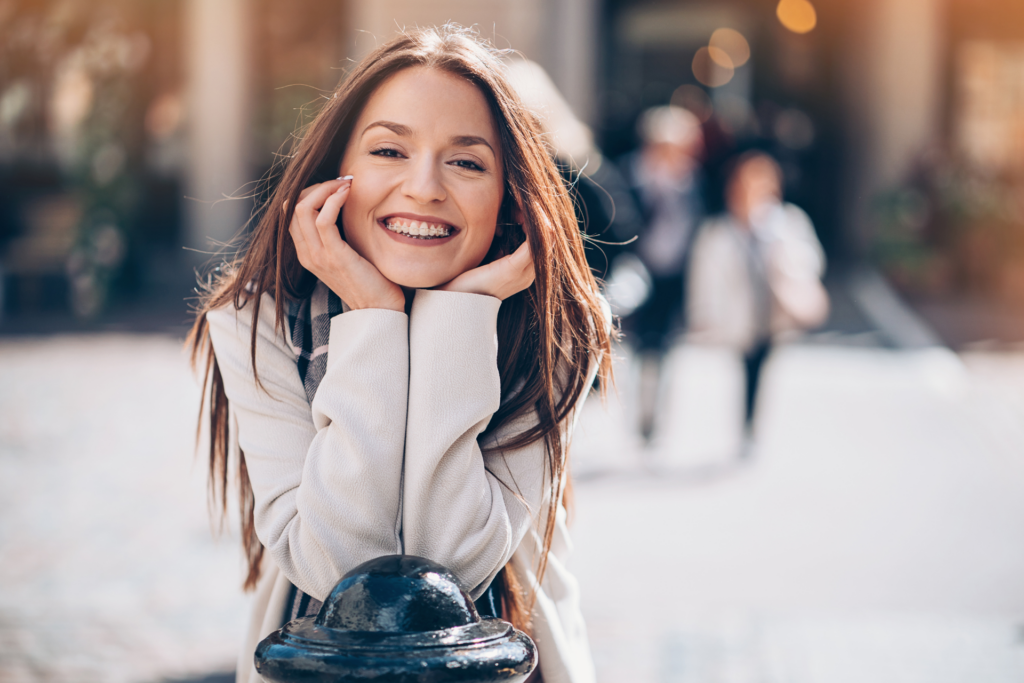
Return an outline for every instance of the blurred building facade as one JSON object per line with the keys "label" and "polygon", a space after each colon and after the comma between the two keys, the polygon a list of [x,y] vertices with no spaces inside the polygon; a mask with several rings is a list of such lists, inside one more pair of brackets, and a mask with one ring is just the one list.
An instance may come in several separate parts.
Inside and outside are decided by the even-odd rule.
{"label": "blurred building facade", "polygon": [[[193,268],[240,231],[252,213],[257,187],[295,130],[352,63],[400,28],[455,21],[473,26],[499,47],[514,47],[544,66],[610,158],[635,145],[635,117],[646,107],[673,102],[693,110],[706,123],[710,171],[733,150],[752,144],[772,150],[786,167],[789,198],[808,210],[833,261],[875,258],[908,287],[1008,287],[1024,269],[1011,254],[1024,251],[1024,220],[1011,198],[1024,170],[1024,10],[1017,0],[740,0],[704,2],[689,0],[385,0],[368,4],[342,0],[271,0],[25,1],[0,2],[0,251],[5,308],[15,314],[48,306],[93,315],[116,296],[143,296],[188,284]],[[941,204],[951,181],[966,197],[967,208]]]}

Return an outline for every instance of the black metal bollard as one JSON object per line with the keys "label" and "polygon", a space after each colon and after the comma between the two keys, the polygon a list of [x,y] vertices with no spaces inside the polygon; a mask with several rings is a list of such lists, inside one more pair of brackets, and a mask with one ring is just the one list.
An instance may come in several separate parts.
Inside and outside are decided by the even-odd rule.
{"label": "black metal bollard", "polygon": [[273,683],[352,683],[371,680],[377,683],[491,683],[524,681],[537,665],[536,647],[530,638],[501,619],[481,619],[472,600],[447,568],[422,557],[394,555],[367,561],[346,574],[325,601],[318,615],[293,620],[258,644],[254,664],[264,680]]}

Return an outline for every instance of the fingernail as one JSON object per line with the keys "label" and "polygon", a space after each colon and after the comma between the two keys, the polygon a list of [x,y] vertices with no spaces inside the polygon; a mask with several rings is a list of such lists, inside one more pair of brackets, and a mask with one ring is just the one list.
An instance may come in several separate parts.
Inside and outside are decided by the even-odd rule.
{"label": "fingernail", "polygon": [[337,178],[337,180],[352,180],[354,176],[350,175],[346,175],[348,176],[342,176]]}

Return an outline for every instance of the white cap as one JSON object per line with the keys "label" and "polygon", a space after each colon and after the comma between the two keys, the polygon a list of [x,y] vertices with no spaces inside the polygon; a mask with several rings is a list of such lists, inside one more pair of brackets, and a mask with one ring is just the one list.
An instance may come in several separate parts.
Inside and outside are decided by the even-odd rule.
{"label": "white cap", "polygon": [[700,121],[695,115],[686,109],[670,105],[649,108],[640,117],[637,124],[638,133],[643,141],[650,144],[664,143],[675,144],[687,144],[691,142],[701,134]]}

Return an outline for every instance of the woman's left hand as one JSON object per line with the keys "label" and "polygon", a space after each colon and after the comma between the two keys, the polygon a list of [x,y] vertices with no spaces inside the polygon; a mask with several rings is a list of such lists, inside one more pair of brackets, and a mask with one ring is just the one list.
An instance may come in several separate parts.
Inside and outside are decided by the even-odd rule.
{"label": "woman's left hand", "polygon": [[434,288],[438,290],[480,294],[490,296],[503,300],[527,288],[534,282],[535,274],[533,258],[528,243],[524,242],[514,253],[470,270],[458,276],[449,282]]}

